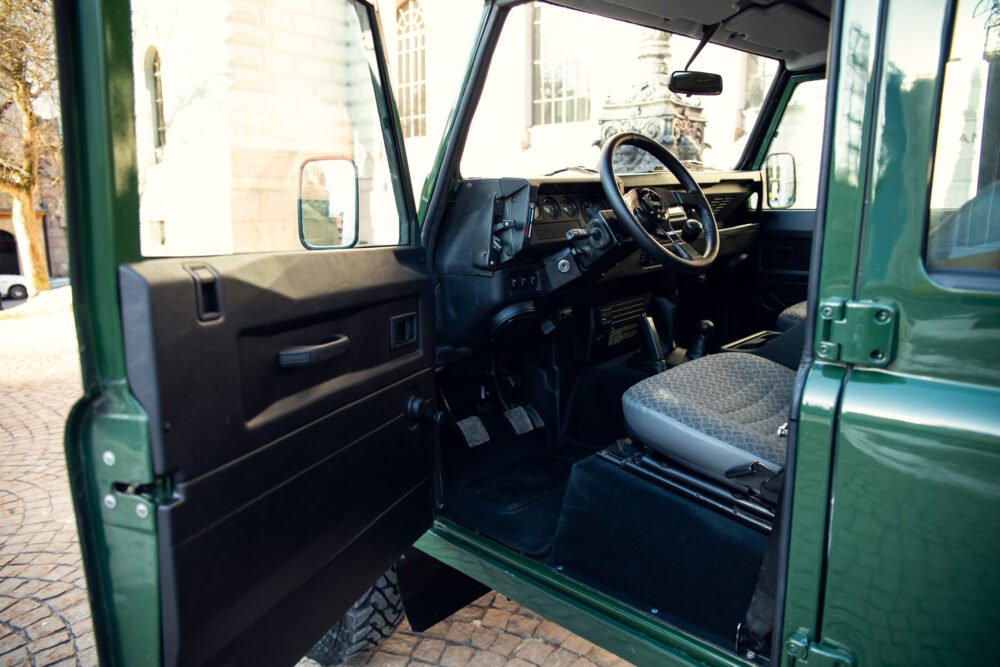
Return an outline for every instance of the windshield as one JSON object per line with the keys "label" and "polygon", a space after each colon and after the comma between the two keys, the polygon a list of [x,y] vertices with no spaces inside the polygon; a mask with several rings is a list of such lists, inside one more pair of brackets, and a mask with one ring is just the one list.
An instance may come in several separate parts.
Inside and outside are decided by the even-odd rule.
{"label": "windshield", "polygon": [[[724,93],[714,97],[688,97],[671,93],[667,87],[670,72],[682,69],[696,47],[696,40],[560,7],[537,3],[514,8],[505,22],[461,162],[462,176],[538,176],[573,167],[595,168],[603,140],[622,131],[638,132],[659,140],[692,168],[727,170],[736,165],[778,66],[776,61],[716,45],[707,45],[691,67],[723,75]],[[623,171],[647,171],[658,166],[638,154],[624,159]]]}

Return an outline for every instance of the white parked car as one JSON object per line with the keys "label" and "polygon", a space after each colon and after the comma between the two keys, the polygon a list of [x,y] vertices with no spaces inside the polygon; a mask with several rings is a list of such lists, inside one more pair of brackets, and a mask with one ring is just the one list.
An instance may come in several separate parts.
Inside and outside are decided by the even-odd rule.
{"label": "white parked car", "polygon": [[27,286],[29,281],[25,276],[13,274],[0,274],[0,295],[10,299],[22,299],[27,298],[28,294]]}

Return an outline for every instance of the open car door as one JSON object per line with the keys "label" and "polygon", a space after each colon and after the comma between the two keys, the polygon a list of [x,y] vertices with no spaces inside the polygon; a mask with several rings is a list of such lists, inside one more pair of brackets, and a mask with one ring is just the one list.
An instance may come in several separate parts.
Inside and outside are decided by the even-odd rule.
{"label": "open car door", "polygon": [[432,522],[435,428],[424,418],[434,401],[432,290],[417,238],[413,200],[374,9],[356,0],[320,0],[300,9],[244,3],[231,11],[180,1],[75,0],[59,4],[57,19],[75,308],[86,390],[66,426],[67,454],[102,665],[293,664]]}

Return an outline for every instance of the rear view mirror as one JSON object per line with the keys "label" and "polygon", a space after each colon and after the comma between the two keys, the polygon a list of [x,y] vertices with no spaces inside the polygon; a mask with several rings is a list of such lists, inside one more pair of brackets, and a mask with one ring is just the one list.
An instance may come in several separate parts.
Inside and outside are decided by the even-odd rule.
{"label": "rear view mirror", "polygon": [[796,195],[796,170],[794,156],[788,153],[775,153],[768,155],[765,164],[765,173],[767,192],[767,200],[769,208],[776,209],[785,209],[790,207],[795,203]]}
{"label": "rear view mirror", "polygon": [[723,90],[722,76],[714,73],[695,71],[676,71],[671,74],[668,87],[673,92],[688,95],[719,95]]}
{"label": "rear view mirror", "polygon": [[300,171],[298,205],[299,235],[303,246],[312,249],[353,247],[356,243],[358,236],[358,171],[353,161],[345,158],[318,158],[305,161]]}

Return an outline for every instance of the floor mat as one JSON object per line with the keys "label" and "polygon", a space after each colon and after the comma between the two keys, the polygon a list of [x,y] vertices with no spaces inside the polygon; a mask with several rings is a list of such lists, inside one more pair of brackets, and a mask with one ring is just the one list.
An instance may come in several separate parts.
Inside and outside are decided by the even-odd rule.
{"label": "floor mat", "polygon": [[551,549],[570,470],[575,462],[590,453],[576,448],[566,448],[552,453],[538,453],[537,449],[514,456],[508,451],[506,456],[494,458],[492,467],[479,462],[474,471],[466,467],[464,475],[449,475],[445,484],[445,515],[465,524],[515,550],[530,556],[544,556]]}

